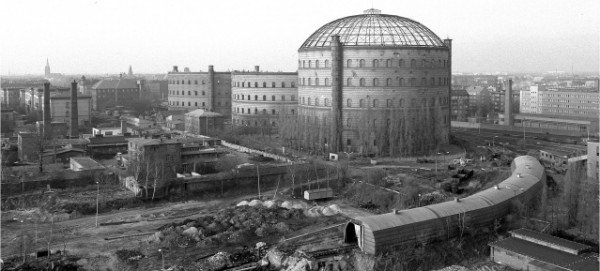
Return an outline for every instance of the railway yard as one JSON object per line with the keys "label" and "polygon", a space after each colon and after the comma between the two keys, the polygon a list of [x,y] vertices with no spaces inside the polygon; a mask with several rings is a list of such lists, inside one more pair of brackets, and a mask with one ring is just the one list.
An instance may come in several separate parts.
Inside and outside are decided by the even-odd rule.
{"label": "railway yard", "polygon": [[[496,131],[469,129],[453,129],[453,134],[464,146],[445,146],[443,156],[429,158],[406,160],[382,159],[373,164],[372,159],[356,158],[347,162],[348,174],[345,185],[339,188],[331,200],[308,201],[293,198],[289,188],[262,192],[259,199],[254,194],[229,198],[195,199],[187,201],[158,203],[146,208],[136,207],[67,219],[38,221],[34,210],[14,210],[20,215],[11,214],[2,218],[2,256],[7,270],[31,270],[52,265],[79,267],[88,270],[303,270],[366,270],[364,266],[374,265],[375,258],[364,258],[356,243],[344,244],[344,232],[347,222],[359,217],[387,213],[394,209],[416,208],[466,196],[499,183],[510,175],[509,162],[518,155],[528,154],[534,156],[541,150],[573,154],[581,153],[586,149],[578,139],[536,134],[521,135]],[[487,270],[501,270],[499,266],[487,261],[486,254],[465,261],[449,262]],[[47,251],[48,247],[53,255],[49,260],[45,257],[36,259],[36,251]],[[31,269],[17,268],[25,255]],[[455,187],[445,185],[458,177]],[[464,165],[456,164],[457,161],[469,161]],[[335,162],[321,162],[335,166]]]}

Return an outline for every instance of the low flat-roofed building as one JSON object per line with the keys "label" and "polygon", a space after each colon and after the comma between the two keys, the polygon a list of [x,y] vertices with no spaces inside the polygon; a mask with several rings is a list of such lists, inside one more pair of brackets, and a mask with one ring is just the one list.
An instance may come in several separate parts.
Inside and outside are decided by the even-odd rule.
{"label": "low flat-roofed building", "polygon": [[100,170],[105,169],[105,167],[98,162],[93,159],[89,157],[71,157],[70,160],[70,169],[74,171]]}
{"label": "low flat-roofed building", "polygon": [[511,237],[496,241],[489,244],[491,248],[490,259],[496,263],[503,264],[518,270],[550,270],[573,271],[597,271],[599,267],[598,254],[586,253],[591,247],[564,239],[533,231],[524,229],[519,230],[511,231]]}

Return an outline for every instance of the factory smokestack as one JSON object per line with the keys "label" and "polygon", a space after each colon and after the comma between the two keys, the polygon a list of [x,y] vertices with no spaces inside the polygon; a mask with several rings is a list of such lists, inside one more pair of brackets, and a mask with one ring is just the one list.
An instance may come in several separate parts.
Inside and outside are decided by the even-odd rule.
{"label": "factory smokestack", "polygon": [[255,72],[260,72],[260,67],[257,65],[255,65]]}
{"label": "factory smokestack", "polygon": [[72,138],[76,138],[79,136],[78,133],[78,100],[77,87],[78,85],[76,81],[71,82],[71,106],[70,129],[70,137]]}
{"label": "factory smokestack", "polygon": [[505,81],[505,100],[504,105],[505,103],[504,121],[504,125],[508,126],[512,126],[513,124],[513,114],[512,93],[512,79],[509,79]]}
{"label": "factory smokestack", "polygon": [[52,137],[52,133],[50,107],[50,84],[51,83],[48,82],[44,83],[43,104],[43,135],[44,139],[49,139]]}

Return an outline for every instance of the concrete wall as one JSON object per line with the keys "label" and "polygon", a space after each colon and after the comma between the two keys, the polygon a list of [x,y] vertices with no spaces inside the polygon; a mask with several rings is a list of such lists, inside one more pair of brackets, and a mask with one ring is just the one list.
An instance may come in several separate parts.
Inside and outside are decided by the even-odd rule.
{"label": "concrete wall", "polygon": [[262,155],[265,157],[268,157],[277,160],[277,161],[291,163],[291,160],[286,157],[281,156],[257,150],[234,144],[226,142],[227,141],[221,141],[221,145],[235,150],[240,152],[251,153]]}

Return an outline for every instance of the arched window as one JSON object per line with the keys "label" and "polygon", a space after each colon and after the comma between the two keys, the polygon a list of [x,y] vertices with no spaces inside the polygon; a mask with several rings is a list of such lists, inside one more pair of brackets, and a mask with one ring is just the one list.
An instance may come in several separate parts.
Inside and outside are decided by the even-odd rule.
{"label": "arched window", "polygon": [[416,78],[411,78],[410,81],[410,86],[413,87],[416,85]]}
{"label": "arched window", "polygon": [[329,100],[330,99],[326,98],[324,100],[324,106],[329,106]]}
{"label": "arched window", "polygon": [[386,81],[386,86],[392,86],[392,79],[391,78],[387,78]]}
{"label": "arched window", "polygon": [[319,78],[315,78],[315,85],[318,86],[319,86]]}
{"label": "arched window", "polygon": [[380,60],[376,59],[372,61],[374,62],[372,63],[374,68],[380,67],[379,66],[379,61]]}
{"label": "arched window", "polygon": [[435,79],[436,78],[432,77],[430,79],[430,84],[431,86],[435,86]]}
{"label": "arched window", "polygon": [[404,105],[404,101],[405,100],[401,99],[400,98],[398,106],[401,107],[405,106]]}
{"label": "arched window", "polygon": [[245,82],[242,82],[242,87],[245,87]]}
{"label": "arched window", "polygon": [[266,101],[266,95],[263,95],[262,99],[263,97],[263,101]]}
{"label": "arched window", "polygon": [[386,107],[392,107],[393,102],[392,101],[391,99],[387,99],[386,102]]}
{"label": "arched window", "polygon": [[285,95],[281,95],[281,100],[284,101],[285,101]]}
{"label": "arched window", "polygon": [[392,67],[392,60],[391,59],[387,59],[386,62],[386,67],[388,68]]}
{"label": "arched window", "polygon": [[263,109],[262,112],[263,115],[266,115],[267,114],[267,110],[265,109]]}
{"label": "arched window", "polygon": [[202,96],[205,96],[206,94],[206,92],[204,91],[202,91]]}
{"label": "arched window", "polygon": [[324,65],[325,63],[325,68],[329,68],[329,60],[326,59]]}
{"label": "arched window", "polygon": [[375,108],[379,107],[379,103],[378,99],[374,99],[372,103],[373,107],[374,108]]}
{"label": "arched window", "polygon": [[255,88],[258,88],[258,82],[255,82],[254,85]]}
{"label": "arched window", "polygon": [[272,95],[272,101],[276,101],[276,99],[275,95]]}
{"label": "arched window", "polygon": [[352,107],[352,100],[351,99],[347,99],[346,104],[347,107],[350,108]]}
{"label": "arched window", "polygon": [[425,77],[423,77],[421,81],[421,86],[425,86],[426,85],[426,81],[427,81]]}
{"label": "arched window", "polygon": [[255,106],[254,110],[254,114],[258,114],[258,110]]}
{"label": "arched window", "polygon": [[319,97],[315,98],[315,106],[319,106],[319,98],[317,98]]}
{"label": "arched window", "polygon": [[401,59],[399,61],[399,67],[404,67],[405,65],[404,61],[405,60]]}
{"label": "arched window", "polygon": [[[241,100],[244,100],[244,95],[241,95]],[[239,98],[238,97],[238,99],[239,99]]]}
{"label": "arched window", "polygon": [[257,102],[258,99],[258,95],[255,95],[254,97]]}
{"label": "arched window", "polygon": [[315,68],[318,68],[316,69],[320,68],[319,65],[319,60],[315,60]]}
{"label": "arched window", "polygon": [[412,68],[416,68],[416,61],[417,60],[413,59],[412,58],[410,67]]}
{"label": "arched window", "polygon": [[295,95],[291,95],[291,100],[294,101],[296,100]]}
{"label": "arched window", "polygon": [[438,69],[440,67],[442,67],[442,61],[440,60],[438,60],[438,66],[437,64]]}
{"label": "arched window", "polygon": [[299,59],[298,64],[298,68],[299,68],[303,67],[301,66],[301,62]]}
{"label": "arched window", "polygon": [[401,87],[405,86],[405,83],[404,78],[400,78],[399,80],[399,84]]}
{"label": "arched window", "polygon": [[312,61],[310,60],[308,60],[308,68],[311,68],[312,66]]}
{"label": "arched window", "polygon": [[379,86],[379,79],[378,78],[374,78],[373,81],[373,86]]}
{"label": "arched window", "polygon": [[251,101],[249,100],[251,100],[251,96],[249,95],[247,95],[247,100]]}
{"label": "arched window", "polygon": [[360,81],[360,86],[365,86],[366,84],[366,80],[363,78],[361,78]]}
{"label": "arched window", "polygon": [[308,101],[308,105],[311,105],[311,99],[309,96]]}
{"label": "arched window", "polygon": [[306,62],[304,59],[302,62],[302,68],[306,68]]}
{"label": "arched window", "polygon": [[359,62],[359,67],[365,67],[365,60],[363,59],[362,58]]}
{"label": "arched window", "polygon": [[352,65],[352,61],[353,60],[349,59],[347,61],[347,66],[346,67],[350,68]]}
{"label": "arched window", "polygon": [[426,67],[426,60],[421,60],[420,62],[420,66],[418,67]]}
{"label": "arched window", "polygon": [[329,86],[329,79],[327,78],[325,78],[324,82],[325,80],[324,84],[325,82],[325,86]]}
{"label": "arched window", "polygon": [[352,86],[352,78],[347,78],[347,84],[345,85],[349,86]]}
{"label": "arched window", "polygon": [[263,88],[266,88],[267,87],[267,83],[265,82],[263,82]]}
{"label": "arched window", "polygon": [[365,104],[364,99],[360,99],[359,102],[359,106],[360,108],[364,108],[365,106]]}

